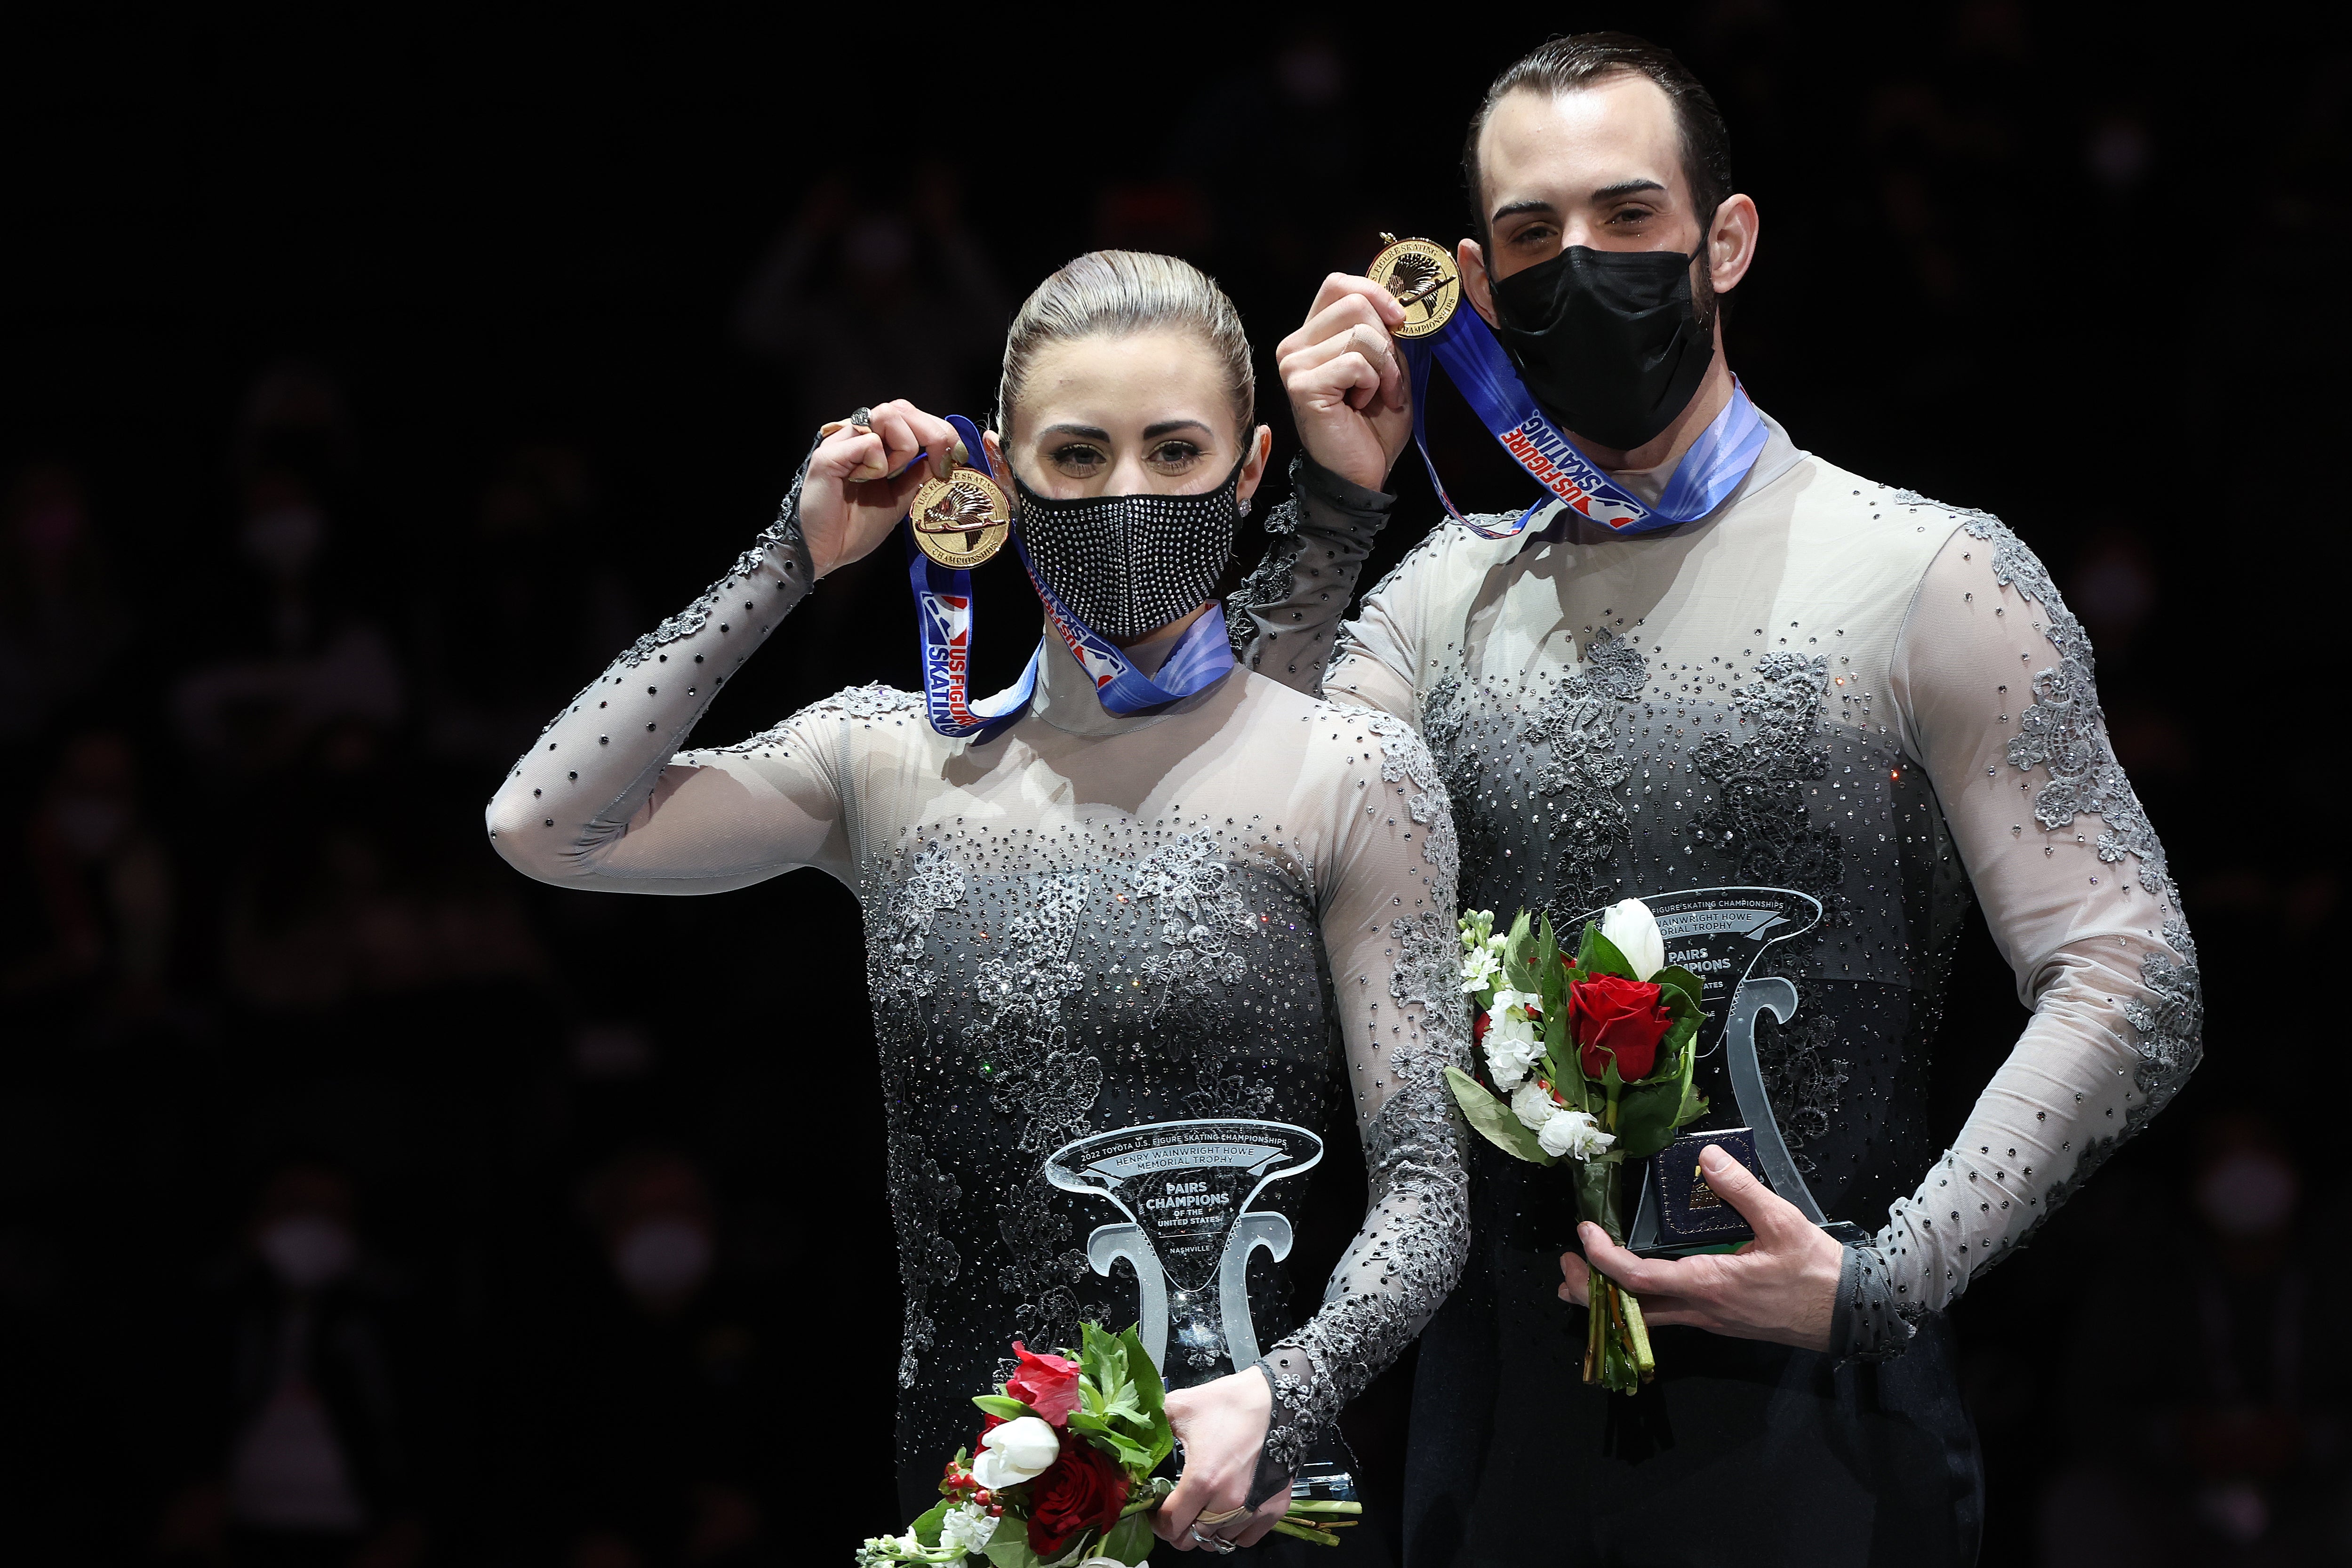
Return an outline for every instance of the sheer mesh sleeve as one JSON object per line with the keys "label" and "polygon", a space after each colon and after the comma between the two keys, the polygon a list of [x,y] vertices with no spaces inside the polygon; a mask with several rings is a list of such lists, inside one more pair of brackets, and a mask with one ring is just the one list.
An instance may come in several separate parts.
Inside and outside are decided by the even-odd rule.
{"label": "sheer mesh sleeve", "polygon": [[2091,647],[2039,561],[2003,524],[1983,513],[1960,513],[1960,524],[1926,574],[1895,651],[1893,686],[1907,752],[1926,765],[1993,934],[2034,1015],[2014,1049],[1981,1094],[1958,1140],[1909,1197],[1898,1200],[1874,1246],[1849,1262],[1838,1335],[1841,1348],[1865,1358],[1898,1352],[1917,1318],[1957,1299],[1972,1279],[2024,1241],[2096,1166],[2177,1091],[2200,1059],[2202,1010],[2196,954],[2159,843],[2111,748],[2095,689]]}
{"label": "sheer mesh sleeve", "polygon": [[808,592],[814,575],[798,525],[798,479],[775,520],[726,574],[685,609],[633,645],[557,715],[510,773],[487,810],[488,832],[499,854],[520,871],[549,883],[646,893],[699,894],[749,885],[802,865],[821,865],[841,876],[849,867],[838,784],[819,747],[780,748],[774,733],[739,747],[680,752],[679,746],[722,685]]}
{"label": "sheer mesh sleeve", "polygon": [[1467,1066],[1467,1012],[1459,986],[1455,910],[1458,851],[1450,808],[1429,752],[1407,723],[1388,714],[1325,709],[1351,761],[1379,754],[1379,795],[1342,806],[1349,816],[1321,890],[1321,923],[1348,1054],[1369,1178],[1368,1212],[1313,1317],[1259,1362],[1274,1390],[1274,1409],[1253,1504],[1285,1484],[1339,1411],[1391,1363],[1454,1286],[1468,1253],[1463,1123],[1443,1074],[1448,1065]]}
{"label": "sheer mesh sleeve", "polygon": [[1392,495],[1362,489],[1300,454],[1290,467],[1293,499],[1274,509],[1264,526],[1276,537],[1262,563],[1226,601],[1226,617],[1236,657],[1244,667],[1309,695],[1319,695],[1345,610],[1352,599],[1368,554],[1395,500]]}

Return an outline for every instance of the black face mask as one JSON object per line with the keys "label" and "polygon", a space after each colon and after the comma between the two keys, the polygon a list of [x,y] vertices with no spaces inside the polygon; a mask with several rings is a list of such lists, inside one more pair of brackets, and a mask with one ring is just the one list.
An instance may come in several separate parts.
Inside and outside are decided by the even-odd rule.
{"label": "black face mask", "polygon": [[1562,428],[1621,451],[1637,447],[1661,433],[1689,404],[1713,359],[1712,323],[1700,321],[1692,300],[1689,268],[1696,257],[1659,251],[1604,251],[1570,246],[1556,257],[1493,282],[1497,337],[1534,397]]}
{"label": "black face mask", "polygon": [[1065,500],[1042,497],[1013,475],[1019,500],[1018,529],[1033,566],[1071,613],[1105,637],[1132,638],[1179,619],[1213,595],[1234,552],[1238,517],[1237,484],[1246,456],[1215,490],[1190,495],[1144,493]]}

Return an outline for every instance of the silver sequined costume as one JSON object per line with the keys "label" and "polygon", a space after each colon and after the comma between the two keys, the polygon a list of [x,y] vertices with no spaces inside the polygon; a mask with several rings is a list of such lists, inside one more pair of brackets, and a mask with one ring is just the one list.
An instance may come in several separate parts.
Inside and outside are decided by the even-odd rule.
{"label": "silver sequined costume", "polygon": [[[811,570],[790,497],[777,523],[696,604],[632,647],[560,713],[508,778],[488,811],[496,847],[517,868],[556,885],[671,895],[716,892],[817,866],[855,890],[865,910],[870,990],[886,1085],[890,1184],[907,1306],[898,1372],[900,1485],[911,1516],[932,1501],[940,1465],[976,1433],[971,1397],[995,1381],[1016,1337],[1040,1349],[1073,1343],[1081,1318],[1121,1327],[1138,1313],[1131,1275],[1096,1276],[1084,1258],[1090,1229],[1117,1215],[1044,1180],[1045,1156],[1086,1134],[1183,1118],[1247,1116],[1344,1137],[1345,1107],[1363,1142],[1371,1205],[1316,1312],[1298,1324],[1281,1268],[1258,1257],[1251,1289],[1259,1331],[1268,1341],[1297,1325],[1265,1358],[1277,1397],[1268,1455],[1292,1458],[1415,1333],[1458,1277],[1468,1236],[1458,1125],[1441,1072],[1466,1052],[1465,1014],[1452,973],[1456,847],[1435,764],[1412,728],[1381,714],[1330,706],[1242,670],[1169,710],[1122,719],[1105,712],[1074,660],[1054,646],[1031,712],[986,746],[940,737],[913,694],[876,687],[845,691],[746,742],[714,749],[678,749],[709,699],[810,588]],[[1169,648],[1138,647],[1148,667]]]}
{"label": "silver sequined costume", "polygon": [[[1554,506],[1518,538],[1497,542],[1447,525],[1423,539],[1343,631],[1338,618],[1391,500],[1304,462],[1269,558],[1228,607],[1254,668],[1414,723],[1432,746],[1455,807],[1468,906],[1574,912],[1642,892],[1764,883],[1818,898],[1826,918],[1771,959],[1804,998],[1796,1016],[1759,1041],[1782,1129],[1826,1212],[1879,1230],[1873,1246],[1849,1248],[1834,1334],[1839,1359],[1926,1375],[1893,1361],[1969,1282],[2021,1243],[2112,1149],[2172,1097],[2199,1059],[2201,1011],[2196,957],[2162,850],[2106,740],[2087,640],[2036,557],[1998,520],[1867,481],[1800,450],[1768,419],[1769,445],[1734,496],[1705,521],[1644,537],[1617,538]],[[1494,1162],[1475,1160],[1478,1258],[1459,1298],[1486,1300],[1479,1333],[1507,1367],[1495,1404],[1461,1415],[1464,1448],[1488,1427],[1496,1458],[1465,1460],[1465,1517],[1507,1517],[1495,1502],[1534,1483],[1511,1472],[1510,1399],[1534,1402],[1562,1328],[1550,1296],[1574,1223],[1543,1173]],[[1973,891],[2034,1016],[1951,1147],[1938,1153],[1927,1123],[1926,1067],[1952,939]],[[1756,1444],[1717,1454],[1769,1487],[1770,1467],[1810,1443],[1758,1404]],[[1415,1406],[1414,1454],[1444,1425],[1424,1389]],[[1724,1384],[1787,1376],[1752,1355]],[[1858,1425],[1814,1452],[1877,1440]],[[1665,475],[1622,477],[1654,498]],[[1683,1461],[1705,1450],[1681,1423]],[[1719,1342],[1692,1357],[1748,1355]]]}

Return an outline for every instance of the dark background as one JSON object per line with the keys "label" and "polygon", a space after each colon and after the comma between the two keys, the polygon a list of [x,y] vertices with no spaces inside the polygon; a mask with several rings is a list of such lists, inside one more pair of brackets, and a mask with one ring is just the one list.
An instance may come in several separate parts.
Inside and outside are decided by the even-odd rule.
{"label": "dark background", "polygon": [[[1295,446],[1268,357],[1328,269],[1360,268],[1378,231],[1459,235],[1459,132],[1489,76],[1549,30],[1622,25],[1680,48],[1722,100],[1763,246],[1728,326],[1731,363],[1801,444],[1863,474],[1999,513],[2044,555],[2095,637],[2114,740],[2166,839],[2205,959],[2208,1062],[2175,1107],[1956,1312],[1990,1479],[1988,1563],[2305,1562],[2352,1554],[2330,1266],[2308,1216],[2334,1211],[2342,878],[2336,684],[2351,56],[2331,8],[1934,4],[1844,12],[1768,0],[1554,9],[857,14],[771,24],[430,18],[171,24],[10,16],[0,41],[0,1558],[30,1562],[255,1561],[286,1544],[220,1530],[238,1322],[273,1321],[254,1226],[289,1206],[352,1216],[363,1260],[342,1288],[383,1372],[346,1459],[366,1471],[369,1563],[844,1562],[856,1537],[887,1528],[898,1302],[856,904],[814,872],[709,901],[625,899],[539,888],[490,854],[480,807],[538,724],[627,640],[691,597],[768,519],[818,419],[896,395],[984,416],[1009,308],[1053,266],[1096,244],[1175,250],[1215,272],[1251,323],[1280,473]],[[731,739],[846,683],[913,680],[913,625],[889,572],[831,580],[719,702],[704,738]],[[1980,924],[1962,955],[1936,1080],[1952,1131],[2023,1016]],[[684,1303],[626,1297],[605,1256],[648,1213],[716,1237],[717,1268]],[[2229,1231],[2199,1176],[2246,1152],[2302,1183],[2294,1219]],[[1442,461],[1465,503],[1517,504],[1524,483],[1450,402],[1436,414]],[[981,689],[1025,656],[1035,607],[996,580]],[[1362,1414],[1370,1473],[1387,1477],[1406,1369]],[[1433,514],[1409,459],[1401,516]]]}

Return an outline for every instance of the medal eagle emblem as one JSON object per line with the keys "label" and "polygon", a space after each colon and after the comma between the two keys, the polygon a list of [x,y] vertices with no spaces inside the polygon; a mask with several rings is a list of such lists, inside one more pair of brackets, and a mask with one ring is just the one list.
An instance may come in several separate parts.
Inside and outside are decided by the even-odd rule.
{"label": "medal eagle emblem", "polygon": [[910,506],[909,520],[916,544],[932,561],[952,569],[964,569],[986,562],[1000,551],[1009,536],[1011,510],[1003,490],[986,475],[972,468],[957,468],[944,479],[929,479],[918,490]]}
{"label": "medal eagle emblem", "polygon": [[1430,335],[1443,327],[1459,305],[1461,292],[1459,274],[1454,256],[1433,242],[1417,238],[1402,239],[1382,233],[1383,247],[1369,267],[1367,275],[1388,290],[1404,310],[1405,322],[1392,330],[1395,337],[1407,340]]}

